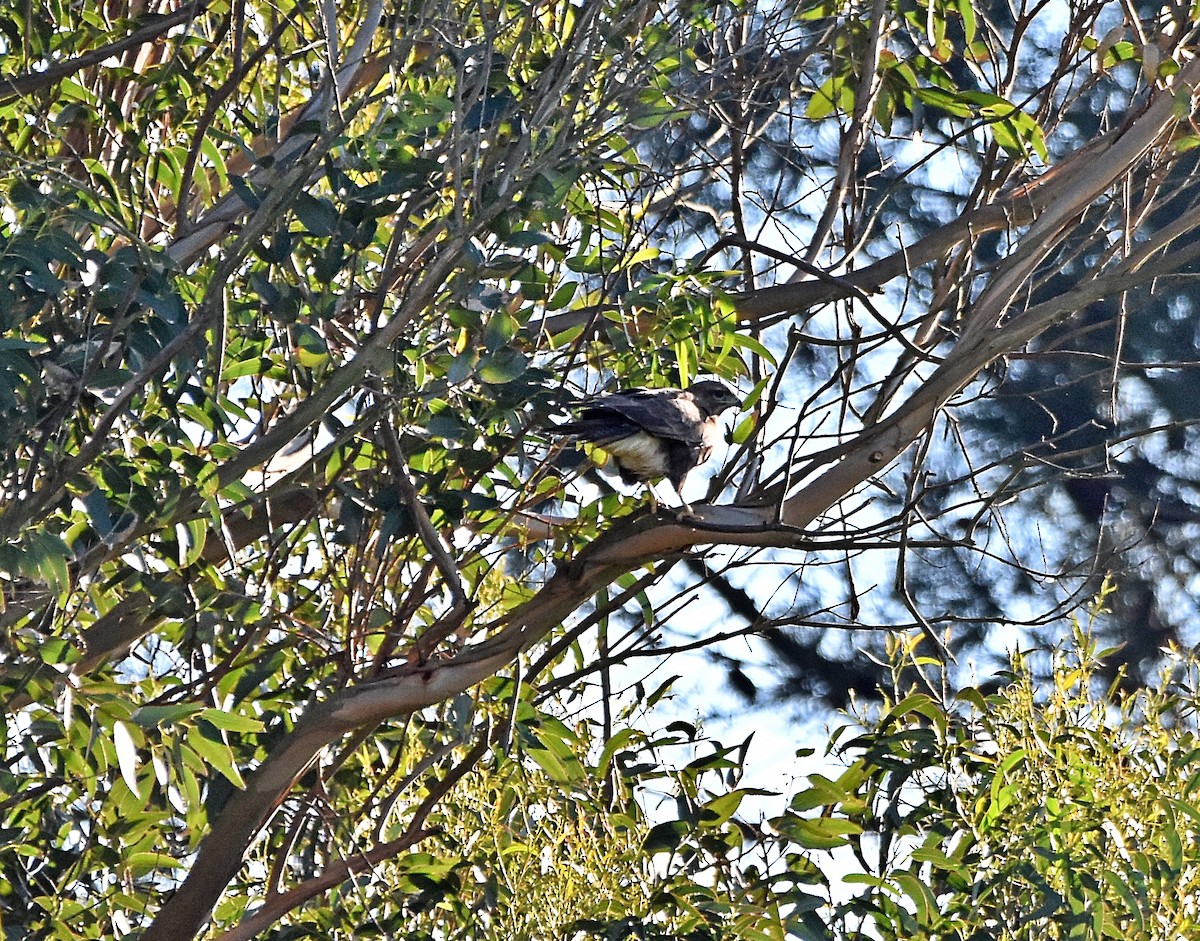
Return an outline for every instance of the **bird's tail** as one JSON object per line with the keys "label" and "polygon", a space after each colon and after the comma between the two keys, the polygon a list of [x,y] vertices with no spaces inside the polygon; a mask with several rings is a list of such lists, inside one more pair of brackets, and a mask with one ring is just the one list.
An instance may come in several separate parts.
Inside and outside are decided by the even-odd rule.
{"label": "bird's tail", "polygon": [[582,436],[586,434],[586,430],[581,425],[583,424],[578,420],[570,420],[565,422],[554,425],[548,425],[544,426],[544,430],[551,435],[560,436]]}

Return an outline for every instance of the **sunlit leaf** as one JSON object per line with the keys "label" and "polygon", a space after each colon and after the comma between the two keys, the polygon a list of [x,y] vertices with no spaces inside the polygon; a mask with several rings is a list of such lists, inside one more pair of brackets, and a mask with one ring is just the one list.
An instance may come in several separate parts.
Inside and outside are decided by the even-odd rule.
{"label": "sunlit leaf", "polygon": [[137,746],[126,723],[119,721],[113,723],[113,741],[121,774],[130,791],[135,795],[140,795],[137,774],[139,767]]}

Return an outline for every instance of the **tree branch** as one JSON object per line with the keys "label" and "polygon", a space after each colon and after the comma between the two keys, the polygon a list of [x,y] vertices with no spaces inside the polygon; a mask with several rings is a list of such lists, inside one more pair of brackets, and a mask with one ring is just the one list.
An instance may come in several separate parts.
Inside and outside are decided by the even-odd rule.
{"label": "tree branch", "polygon": [[65,78],[79,71],[100,63],[109,58],[156,39],[173,27],[188,21],[204,11],[208,3],[195,0],[168,14],[150,14],[145,17],[145,24],[126,36],[85,53],[52,65],[41,71],[28,72],[10,79],[0,79],[0,104],[14,97],[29,95],[50,87]]}
{"label": "tree branch", "polygon": [[[967,314],[968,329],[931,377],[895,411],[851,440],[824,474],[784,500],[776,523],[777,506],[700,506],[696,521],[666,521],[654,515],[619,521],[571,561],[563,564],[532,598],[482,630],[491,636],[448,659],[404,666],[391,675],[340,690],[308,707],[289,736],[248,778],[246,788],[233,795],[211,827],[186,878],[143,935],[143,941],[171,941],[196,935],[278,803],[325,747],[349,732],[442,702],[487,678],[563,622],[602,587],[644,564],[678,557],[704,544],[791,548],[813,538],[803,528],[885,468],[925,432],[945,405],[993,360],[1020,347],[1088,301],[1154,276],[1152,264],[1133,272],[1127,263],[1111,274],[1097,276],[1049,301],[1004,319],[1013,300],[1049,253],[1062,242],[1067,224],[1139,162],[1146,152],[1181,120],[1176,94],[1159,94],[1142,113],[1096,148],[1078,151],[1037,182],[1007,200],[971,214],[892,259],[856,273],[855,287],[876,286],[979,232],[981,223],[998,229],[1020,219],[1034,223]],[[787,285],[738,298],[739,308],[747,319],[792,308],[807,288],[809,300],[837,287],[825,283]],[[258,441],[254,452],[224,469],[227,474],[239,473],[295,430],[318,418],[329,399],[315,396]],[[343,390],[362,370],[345,366],[334,378]],[[1194,61],[1176,77],[1188,87],[1200,72]],[[387,344],[394,332],[384,327],[367,343],[368,348]],[[1181,251],[1173,260],[1191,256]]]}

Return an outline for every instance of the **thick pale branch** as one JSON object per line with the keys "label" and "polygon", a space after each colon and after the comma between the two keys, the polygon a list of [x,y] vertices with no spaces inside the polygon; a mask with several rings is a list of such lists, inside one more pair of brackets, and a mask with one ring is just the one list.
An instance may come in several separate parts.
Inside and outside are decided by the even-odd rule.
{"label": "thick pale branch", "polygon": [[1175,108],[1179,94],[1189,95],[1200,74],[1198,63],[1193,61],[1177,78],[1176,85],[1182,92],[1164,92],[1126,128],[1113,131],[1073,153],[1041,177],[1013,191],[1001,201],[972,210],[907,247],[875,263],[840,276],[841,285],[815,280],[781,284],[731,296],[741,320],[750,322],[764,320],[772,315],[803,310],[850,296],[850,287],[871,292],[919,267],[945,257],[950,250],[985,233],[1035,224],[1036,237],[1045,239],[1104,192],[1163,132],[1176,124]]}
{"label": "thick pale branch", "polygon": [[1061,176],[1053,198],[1024,235],[1017,250],[1006,260],[975,303],[964,337],[989,329],[1004,313],[1038,267],[1059,244],[1072,222],[1122,176],[1129,172],[1148,151],[1177,125],[1182,115],[1191,113],[1191,100],[1200,77],[1200,60],[1193,60],[1176,77],[1174,87],[1157,95],[1142,112],[1118,133],[1108,138],[1102,148],[1087,148],[1087,160],[1068,159],[1077,172]]}
{"label": "thick pale branch", "polygon": [[848,445],[844,458],[834,467],[784,502],[781,519],[794,528],[808,526],[817,516],[888,465],[928,429],[945,404],[994,360],[1014,351],[1085,306],[1116,291],[1127,290],[1154,277],[1147,270],[1135,275],[1124,267],[1118,272],[1088,281],[1072,291],[1023,312],[1020,317],[972,341],[963,340],[918,391],[897,410],[875,426],[863,431]]}
{"label": "thick pale branch", "polygon": [[142,941],[169,941],[196,936],[226,885],[241,867],[244,855],[285,795],[326,746],[359,727],[409,713],[467,690],[502,667],[514,654],[506,649],[486,658],[418,667],[401,675],[342,690],[326,701],[310,707],[282,747],[248,778],[246,788],[233,794],[206,837],[186,879],[142,936]]}
{"label": "thick pale branch", "polygon": [[[329,700],[311,706],[282,747],[249,776],[245,790],[234,793],[211,828],[188,875],[142,937],[142,941],[164,941],[193,936],[204,923],[223,890],[241,866],[244,855],[285,795],[326,746],[353,730],[417,711],[467,690],[509,663],[518,653],[546,635],[603,586],[647,561],[715,541],[714,534],[693,526],[662,523],[651,516],[623,524],[553,576],[536,596],[512,612],[491,638],[449,660],[404,668],[400,674],[338,691]],[[736,511],[732,508],[711,508],[714,512],[723,509],[725,521],[761,527],[765,511]],[[722,534],[722,540],[769,546],[770,532],[762,530],[743,534]],[[796,534],[786,533],[781,536],[790,541]]]}
{"label": "thick pale branch", "polygon": [[784,503],[781,519],[793,527],[803,527],[866,480],[890,464],[926,430],[947,402],[998,357],[1016,350],[1087,303],[1112,290],[1127,289],[1133,283],[1124,267],[1113,275],[1102,275],[1047,303],[1017,314],[1001,325],[1001,318],[1038,266],[1063,239],[1070,223],[1124,174],[1128,173],[1155,143],[1169,135],[1180,119],[1179,94],[1190,94],[1200,72],[1200,60],[1190,64],[1178,77],[1183,92],[1163,92],[1121,132],[1109,138],[1099,151],[1089,146],[1084,163],[1078,153],[1064,161],[1080,172],[1058,176],[1064,183],[1054,189],[1056,197],[1026,232],[1019,245],[965,316],[968,326],[957,345],[919,390],[889,417],[859,434],[848,446],[843,460]]}

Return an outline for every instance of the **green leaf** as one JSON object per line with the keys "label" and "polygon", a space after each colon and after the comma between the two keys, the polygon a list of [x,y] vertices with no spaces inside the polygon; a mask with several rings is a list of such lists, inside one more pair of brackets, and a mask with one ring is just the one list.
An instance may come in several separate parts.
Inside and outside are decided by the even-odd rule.
{"label": "green leaf", "polygon": [[835,806],[847,800],[849,796],[844,787],[820,774],[811,774],[808,779],[809,786],[794,796],[789,805],[791,809],[800,812],[808,811],[825,806]]}
{"label": "green leaf", "polygon": [[289,329],[298,362],[303,366],[310,368],[324,363],[329,357],[329,350],[324,338],[317,330],[305,324],[292,324]]}
{"label": "green leaf", "polygon": [[493,385],[501,385],[515,380],[524,374],[529,367],[529,360],[525,355],[516,350],[504,348],[480,360],[478,367],[479,376],[486,383]]}
{"label": "green leaf", "polygon": [[969,45],[974,42],[977,30],[976,18],[974,9],[970,0],[956,0],[956,7],[962,20],[964,33],[965,43]]}
{"label": "green leaf", "polygon": [[948,856],[937,846],[926,844],[913,850],[912,857],[915,862],[929,863],[939,869],[949,872],[955,872],[965,875],[967,871],[966,867],[959,861]]}
{"label": "green leaf", "polygon": [[179,551],[179,563],[181,567],[187,567],[198,561],[204,550],[208,532],[207,523],[203,520],[190,520],[175,524],[175,533]]}
{"label": "green leaf", "polygon": [[81,657],[79,650],[73,643],[64,638],[51,637],[46,639],[38,646],[38,655],[44,663],[55,665],[71,664],[79,661]]}
{"label": "green leaf", "polygon": [[890,709],[881,721],[881,727],[884,727],[915,711],[929,719],[936,725],[945,726],[945,715],[937,704],[927,694],[915,693],[910,695]]}
{"label": "green leaf", "polygon": [[936,108],[952,116],[963,118],[969,117],[974,113],[972,108],[963,98],[961,94],[937,88],[919,88],[914,91],[916,98],[926,105]]}
{"label": "green leaf", "polygon": [[504,239],[508,244],[515,247],[530,247],[553,242],[552,237],[541,231],[528,229],[512,232]]}
{"label": "green leaf", "polygon": [[202,719],[219,729],[239,733],[255,733],[262,732],[266,726],[259,720],[251,717],[231,713],[213,708],[206,708],[198,713],[198,718]]}
{"label": "green leaf", "polygon": [[527,746],[524,751],[551,779],[564,784],[569,783],[576,777],[569,772],[567,764],[561,760],[550,749]]}
{"label": "green leaf", "polygon": [[851,844],[851,837],[860,835],[863,831],[861,825],[849,820],[830,817],[823,817],[812,819],[793,816],[782,818],[780,829],[800,846],[809,849],[830,849]]}
{"label": "green leaf", "polygon": [[555,290],[549,299],[546,303],[547,310],[552,311],[560,310],[568,305],[574,298],[580,286],[575,282],[568,281]]}
{"label": "green leaf", "polygon": [[306,193],[299,193],[293,205],[293,209],[297,217],[309,232],[320,237],[331,237],[337,230],[339,214],[334,206],[327,199],[315,197]]}
{"label": "green leaf", "polygon": [[228,177],[229,184],[236,194],[249,209],[254,210],[258,209],[261,204],[261,200],[244,177],[236,175],[232,175]]}
{"label": "green leaf", "polygon": [[633,728],[625,728],[616,732],[606,743],[596,764],[596,773],[602,777],[607,775],[613,757],[632,740],[643,738],[642,734]]}
{"label": "green leaf", "polygon": [[92,490],[82,498],[82,502],[87,512],[92,529],[102,537],[109,535],[114,527],[107,498],[101,490],[97,488]]}
{"label": "green leaf", "polygon": [[240,789],[246,786],[234,762],[231,748],[222,742],[209,739],[199,726],[188,729],[187,740],[192,749],[236,787]]}
{"label": "green leaf", "polygon": [[271,366],[270,360],[265,357],[252,357],[242,360],[224,364],[222,368],[222,378],[227,381],[248,376],[255,376],[264,374]]}
{"label": "green leaf", "polygon": [[486,320],[482,337],[483,346],[490,351],[496,351],[505,346],[512,340],[517,331],[518,327],[516,320],[503,309],[497,309]]}
{"label": "green leaf", "polygon": [[757,425],[757,420],[755,415],[751,414],[741,420],[735,427],[731,434],[730,439],[733,444],[740,445],[745,443],[751,436]]}
{"label": "green leaf", "polygon": [[741,333],[733,334],[735,345],[749,352],[753,355],[759,357],[766,363],[773,367],[778,365],[774,356],[768,348],[755,338]]}
{"label": "green leaf", "polygon": [[694,359],[694,343],[689,340],[682,340],[675,343],[676,364],[679,376],[680,387],[686,387],[691,384],[692,366]]}
{"label": "green leaf", "polygon": [[705,804],[702,809],[699,822],[703,826],[713,827],[722,825],[732,817],[746,795],[744,790],[734,790],[717,797]]}
{"label": "green leaf", "polygon": [[120,773],[131,793],[141,798],[137,776],[139,766],[137,748],[130,730],[130,726],[120,720],[113,723],[113,742],[117,757]]}
{"label": "green leaf", "polygon": [[162,870],[187,868],[186,863],[174,859],[164,852],[143,851],[128,854],[123,860],[123,866],[127,867],[131,875],[135,878],[156,873]]}
{"label": "green leaf", "polygon": [[189,718],[199,712],[203,711],[204,707],[193,703],[182,703],[168,706],[143,706],[136,709],[129,719],[132,723],[144,728],[156,728]]}
{"label": "green leaf", "polygon": [[839,74],[828,79],[813,94],[804,114],[809,120],[817,121],[832,115],[835,111],[844,114],[851,114],[854,108],[855,94],[848,74]]}
{"label": "green leaf", "polygon": [[39,578],[55,592],[65,592],[70,586],[70,577],[67,561],[71,554],[69,549],[63,540],[56,535],[43,531],[34,531],[26,535],[23,543],[20,566],[21,570],[31,576]]}
{"label": "green leaf", "polygon": [[685,839],[690,831],[690,825],[679,820],[660,823],[654,826],[647,835],[644,842],[644,851],[651,855],[661,852],[673,852],[678,849]]}
{"label": "green leaf", "polygon": [[[1136,929],[1139,933],[1145,931],[1145,921],[1142,912],[1142,907],[1136,895],[1121,876],[1108,868],[1100,872],[1103,879],[1117,894],[1125,906],[1125,915],[1133,919]],[[1103,904],[1100,899],[1095,899],[1092,904]]]}
{"label": "green leaf", "polygon": [[902,872],[894,874],[892,878],[905,894],[914,902],[919,923],[923,925],[931,924],[937,912],[937,902],[928,886],[922,881],[910,873]]}

